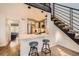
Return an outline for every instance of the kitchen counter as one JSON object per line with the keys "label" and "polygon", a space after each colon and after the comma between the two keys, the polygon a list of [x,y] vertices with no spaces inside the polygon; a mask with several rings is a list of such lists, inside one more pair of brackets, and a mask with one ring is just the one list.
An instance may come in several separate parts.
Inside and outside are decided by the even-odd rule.
{"label": "kitchen counter", "polygon": [[[41,50],[43,43],[43,39],[49,39],[50,41],[49,36],[48,34],[37,34],[39,35],[31,34],[27,34],[29,35],[25,34],[21,36],[20,39],[20,55],[23,56],[28,56],[30,48],[29,43],[33,41],[39,42],[38,43],[38,47],[37,45],[38,51],[42,51]],[[48,44],[50,44],[53,42],[51,41],[49,42],[52,42]]]}
{"label": "kitchen counter", "polygon": [[27,39],[25,40],[30,39],[38,38],[41,37],[39,38],[44,37],[48,37],[48,34],[44,33],[42,34],[36,34],[38,35],[34,34],[23,34],[18,37],[21,39]]}

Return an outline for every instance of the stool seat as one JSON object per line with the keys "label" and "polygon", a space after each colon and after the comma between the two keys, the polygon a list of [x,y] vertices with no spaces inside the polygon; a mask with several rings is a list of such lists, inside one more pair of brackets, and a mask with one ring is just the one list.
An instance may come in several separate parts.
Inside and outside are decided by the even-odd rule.
{"label": "stool seat", "polygon": [[49,40],[48,39],[44,39],[43,42],[49,42]]}
{"label": "stool seat", "polygon": [[32,47],[34,47],[38,45],[38,42],[33,41],[32,43],[31,41],[29,45]]}

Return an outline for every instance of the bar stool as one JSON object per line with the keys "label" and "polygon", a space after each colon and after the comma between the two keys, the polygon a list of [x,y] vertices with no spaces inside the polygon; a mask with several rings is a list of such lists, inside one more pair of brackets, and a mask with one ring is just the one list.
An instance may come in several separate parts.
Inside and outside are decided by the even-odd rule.
{"label": "bar stool", "polygon": [[29,56],[39,56],[38,51],[38,47],[37,49],[38,42],[34,41],[29,43],[30,47]]}
{"label": "bar stool", "polygon": [[49,40],[45,39],[43,40],[43,44],[41,52],[42,56],[43,54],[46,55],[48,54],[51,55],[51,51],[49,46],[49,42],[48,44]]}

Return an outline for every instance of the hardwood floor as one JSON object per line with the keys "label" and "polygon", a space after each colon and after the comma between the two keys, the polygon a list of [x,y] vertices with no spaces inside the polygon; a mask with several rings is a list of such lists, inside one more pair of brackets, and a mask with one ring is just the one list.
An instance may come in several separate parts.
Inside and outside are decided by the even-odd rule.
{"label": "hardwood floor", "polygon": [[[51,48],[51,56],[79,56],[79,52],[75,52],[71,50],[61,46],[58,45]],[[40,56],[46,56],[44,55],[43,55],[40,53],[39,52]],[[49,55],[50,54],[46,55],[49,56]]]}
{"label": "hardwood floor", "polygon": [[19,56],[20,54],[20,47],[19,49],[20,45],[15,46],[17,47],[12,48],[8,45],[4,47],[0,47],[0,56]]}
{"label": "hardwood floor", "polygon": [[[75,52],[71,50],[61,46],[58,45],[51,48],[51,55],[52,56],[79,56],[79,52]],[[0,56],[20,56],[20,45],[15,46],[17,47],[12,48],[8,45],[4,47],[0,47]],[[45,56],[41,54],[41,52],[38,54],[41,56]],[[49,55],[45,55],[47,56],[51,56]]]}

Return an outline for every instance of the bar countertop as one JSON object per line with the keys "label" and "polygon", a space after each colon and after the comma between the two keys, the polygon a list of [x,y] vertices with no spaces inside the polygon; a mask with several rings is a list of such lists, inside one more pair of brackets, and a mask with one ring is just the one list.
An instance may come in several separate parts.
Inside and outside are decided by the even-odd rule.
{"label": "bar countertop", "polygon": [[44,34],[23,34],[19,36],[19,39],[31,39],[44,37],[48,37],[48,34],[46,33],[42,33]]}

